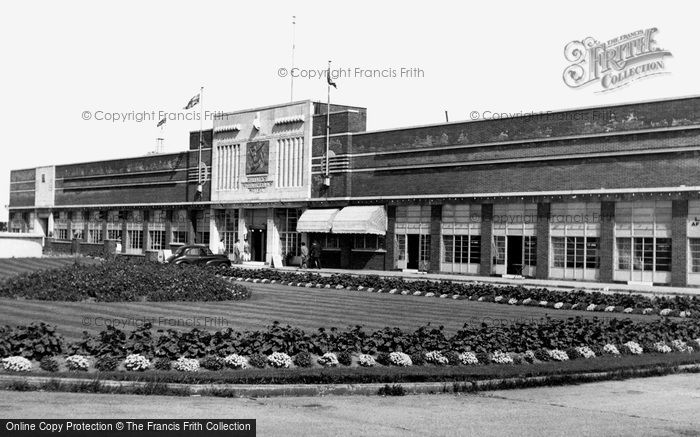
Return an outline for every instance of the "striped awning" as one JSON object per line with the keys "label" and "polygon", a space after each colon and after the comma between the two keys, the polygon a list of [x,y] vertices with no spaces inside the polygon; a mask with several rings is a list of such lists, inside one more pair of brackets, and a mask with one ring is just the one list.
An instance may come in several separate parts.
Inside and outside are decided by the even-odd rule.
{"label": "striped awning", "polygon": [[234,124],[232,125],[223,125],[214,127],[214,132],[220,133],[219,132],[239,131],[241,130],[240,124]]}
{"label": "striped awning", "polygon": [[383,206],[349,206],[344,208],[336,214],[332,224],[332,232],[339,234],[368,234],[385,235],[387,228],[387,217]]}
{"label": "striped awning", "polygon": [[304,121],[304,115],[293,115],[295,116],[290,116],[277,118],[273,121],[275,125],[292,123],[303,123]]}
{"label": "striped awning", "polygon": [[302,213],[297,222],[297,232],[312,232],[327,233],[331,231],[333,221],[340,209],[308,209]]}

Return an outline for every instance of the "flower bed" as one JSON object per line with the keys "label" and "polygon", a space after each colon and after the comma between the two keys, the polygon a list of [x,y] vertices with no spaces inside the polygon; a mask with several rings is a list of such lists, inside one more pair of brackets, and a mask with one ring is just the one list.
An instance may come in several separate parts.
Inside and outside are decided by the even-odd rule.
{"label": "flower bed", "polygon": [[246,287],[239,284],[233,284],[212,274],[208,269],[185,265],[179,266],[119,259],[91,265],[75,264],[55,269],[26,273],[11,277],[0,282],[0,297],[21,298],[55,301],[76,301],[89,300],[110,302],[119,301],[217,301],[246,299],[250,297],[250,292]]}
{"label": "flower bed", "polygon": [[348,289],[406,295],[416,295],[454,298],[513,305],[533,305],[556,309],[568,309],[618,313],[700,318],[700,298],[693,296],[651,297],[630,293],[606,293],[581,290],[561,291],[544,288],[528,288],[521,286],[473,282],[462,282],[419,280],[408,281],[398,277],[383,277],[375,275],[363,275],[337,274],[326,276],[308,272],[299,273],[281,271],[272,269],[218,268],[215,273],[237,280],[331,289]]}
{"label": "flower bed", "polygon": [[[146,372],[156,369],[173,369],[180,372],[219,371],[244,369],[249,366],[282,369],[308,367],[336,367],[340,365],[358,367],[470,366],[495,364],[504,365],[544,362],[565,362],[578,359],[591,360],[601,356],[618,357],[622,355],[636,356],[678,353],[700,355],[700,321],[657,320],[643,323],[626,320],[605,320],[576,318],[565,320],[544,319],[498,327],[473,327],[466,325],[452,336],[446,336],[441,327],[424,326],[412,332],[390,327],[368,333],[358,326],[342,331],[334,328],[308,333],[296,328],[275,323],[263,331],[236,332],[230,329],[213,333],[194,329],[188,332],[160,331],[158,337],[151,335],[151,326],[146,324],[127,335],[113,326],[96,336],[71,345],[62,345],[48,355],[37,354],[31,347],[42,347],[40,342],[30,342],[3,349],[3,369],[8,372],[26,372],[38,367],[47,372],[59,371],[62,367],[70,371],[114,371],[120,364],[124,370]],[[70,351],[66,358],[56,360],[62,350]],[[55,336],[55,329],[44,325],[39,325]],[[36,367],[28,357],[42,362]],[[16,332],[26,332],[26,327],[17,327]],[[0,345],[7,343],[0,335]],[[14,332],[6,327],[1,332]]]}

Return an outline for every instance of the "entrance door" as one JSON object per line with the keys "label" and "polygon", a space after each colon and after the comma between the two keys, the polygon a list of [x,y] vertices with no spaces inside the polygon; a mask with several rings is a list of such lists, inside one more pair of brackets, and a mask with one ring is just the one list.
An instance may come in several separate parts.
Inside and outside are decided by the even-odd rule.
{"label": "entrance door", "polygon": [[251,236],[251,261],[265,262],[266,233],[266,231],[261,229],[252,229],[250,234]]}
{"label": "entrance door", "polygon": [[507,265],[507,274],[522,275],[523,271],[523,236],[507,236],[507,255],[506,259]]}
{"label": "entrance door", "polygon": [[39,218],[39,221],[41,229],[40,230],[44,236],[48,236],[48,231],[49,227],[48,222],[48,218]]}
{"label": "entrance door", "polygon": [[408,234],[407,237],[407,269],[418,269],[419,267],[420,236],[416,234]]}

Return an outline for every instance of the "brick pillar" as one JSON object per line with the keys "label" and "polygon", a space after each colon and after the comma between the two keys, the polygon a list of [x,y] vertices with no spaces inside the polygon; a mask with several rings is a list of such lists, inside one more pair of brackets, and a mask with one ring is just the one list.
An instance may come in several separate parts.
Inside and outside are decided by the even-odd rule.
{"label": "brick pillar", "polygon": [[493,204],[481,204],[481,262],[479,275],[490,276],[492,267],[492,231],[493,209]]}
{"label": "brick pillar", "polygon": [[345,269],[349,269],[351,265],[351,261],[352,235],[339,235],[340,257],[340,268]]}
{"label": "brick pillar", "polygon": [[167,210],[166,213],[165,234],[165,238],[164,247],[166,249],[170,249],[172,240],[172,222],[174,214],[174,210]]}
{"label": "brick pillar", "polygon": [[103,241],[108,239],[108,227],[109,215],[109,211],[105,210],[103,211],[102,212],[102,225],[101,229],[103,240]]}
{"label": "brick pillar", "polygon": [[440,251],[441,245],[441,233],[442,211],[442,204],[438,205],[431,205],[431,216],[430,233],[431,237],[430,242],[430,263],[429,272],[440,272],[440,263],[441,255]]}
{"label": "brick pillar", "polygon": [[688,265],[687,256],[687,228],[688,206],[688,200],[674,200],[672,203],[672,224],[671,228],[672,248],[671,286],[683,287],[687,285],[687,269]]}
{"label": "brick pillar", "polygon": [[122,234],[121,243],[122,248],[121,252],[125,254],[127,249],[128,235],[128,224],[127,226],[128,220],[124,219],[121,223],[122,230]]}
{"label": "brick pillar", "polygon": [[83,224],[83,235],[82,242],[86,242],[88,241],[89,227],[89,214],[85,214],[87,215],[84,215],[85,220]]}
{"label": "brick pillar", "polygon": [[396,206],[388,205],[387,208],[387,231],[385,241],[385,247],[386,251],[384,269],[387,270],[392,270],[396,268],[396,252],[395,233],[396,211]]}
{"label": "brick pillar", "polygon": [[600,263],[600,281],[605,282],[613,282],[614,260],[614,249],[615,245],[614,238],[615,216],[615,202],[611,201],[601,202],[601,213],[600,215],[601,223],[599,255]]}
{"label": "brick pillar", "polygon": [[151,245],[149,234],[149,223],[151,219],[150,215],[152,211],[148,210],[143,210],[143,222],[142,239],[143,247],[142,252],[143,250],[144,255],[148,249]]}
{"label": "brick pillar", "polygon": [[549,277],[549,246],[550,228],[549,224],[550,212],[550,203],[538,203],[537,212],[536,234],[537,238],[536,255],[536,261],[537,263],[535,276],[539,279],[545,279]]}

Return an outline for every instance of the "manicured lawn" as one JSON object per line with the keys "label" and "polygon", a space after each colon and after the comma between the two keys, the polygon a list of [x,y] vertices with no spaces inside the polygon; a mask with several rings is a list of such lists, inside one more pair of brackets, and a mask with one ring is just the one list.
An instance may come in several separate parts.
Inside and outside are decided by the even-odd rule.
{"label": "manicured lawn", "polygon": [[22,258],[4,258],[0,259],[0,280],[16,274],[31,272],[39,270],[49,269],[63,267],[78,262],[82,264],[90,264],[99,262],[98,260],[90,258],[78,257],[76,258],[68,256],[64,257]]}
{"label": "manicured lawn", "polygon": [[[44,321],[58,326],[59,332],[69,340],[79,339],[83,330],[95,333],[103,330],[106,323],[114,323],[116,327],[128,331],[148,320],[157,328],[180,328],[186,330],[196,327],[218,331],[230,327],[236,330],[259,329],[276,321],[311,331],[323,327],[344,327],[360,324],[369,329],[376,329],[388,326],[413,330],[425,324],[442,325],[451,333],[461,328],[465,323],[497,325],[520,321],[537,320],[548,315],[554,318],[565,318],[579,316],[605,318],[605,314],[457,300],[428,297],[394,295],[342,290],[303,288],[278,285],[245,283],[254,292],[250,300],[218,302],[130,302],[120,303],[60,302],[0,299],[0,318],[2,324],[24,325],[34,321]],[[618,318],[628,317],[638,320],[652,321],[650,316],[614,314]]]}

